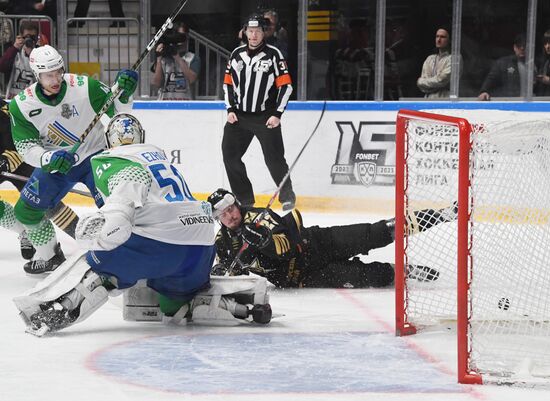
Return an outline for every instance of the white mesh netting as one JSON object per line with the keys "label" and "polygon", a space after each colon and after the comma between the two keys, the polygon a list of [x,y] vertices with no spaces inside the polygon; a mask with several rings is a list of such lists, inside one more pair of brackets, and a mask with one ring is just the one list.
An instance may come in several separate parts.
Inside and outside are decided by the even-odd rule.
{"label": "white mesh netting", "polygon": [[[472,126],[471,140],[472,144],[470,170],[471,190],[470,194],[471,300],[470,338],[472,350],[470,365],[482,373],[513,376],[528,365],[533,376],[550,376],[550,120],[537,113],[515,113],[490,110],[443,110],[435,113],[466,118]],[[406,141],[406,206],[408,210],[449,205],[458,198],[458,130],[455,126],[413,119],[408,121]],[[456,277],[457,241],[457,223],[453,222],[439,225],[421,234],[406,237],[406,256],[408,264],[427,265],[440,271],[439,279],[431,283],[407,281],[408,321],[420,328],[456,318],[457,281]]]}

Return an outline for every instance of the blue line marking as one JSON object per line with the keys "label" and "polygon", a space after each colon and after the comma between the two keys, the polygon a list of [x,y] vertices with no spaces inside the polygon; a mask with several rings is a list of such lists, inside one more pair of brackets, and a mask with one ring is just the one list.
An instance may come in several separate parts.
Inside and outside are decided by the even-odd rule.
{"label": "blue line marking", "polygon": [[119,344],[97,353],[92,361],[94,369],[129,383],[166,391],[191,394],[230,393],[302,393],[411,392],[430,393],[434,392],[455,393],[463,391],[457,383],[455,377],[441,372],[407,347],[404,341],[387,333],[248,333],[232,334],[227,333],[149,337],[132,342]]}
{"label": "blue line marking", "polygon": [[[447,102],[443,101],[435,102],[420,102],[416,101],[406,102],[396,102],[392,101],[378,102],[369,101],[361,102],[349,102],[329,101],[327,104],[327,111],[397,111],[401,109],[419,110],[426,109],[487,109],[513,111],[550,112],[550,102]],[[221,101],[135,101],[133,105],[133,109],[140,110],[225,110],[225,104]],[[304,111],[322,111],[324,101],[290,101],[287,110]]]}

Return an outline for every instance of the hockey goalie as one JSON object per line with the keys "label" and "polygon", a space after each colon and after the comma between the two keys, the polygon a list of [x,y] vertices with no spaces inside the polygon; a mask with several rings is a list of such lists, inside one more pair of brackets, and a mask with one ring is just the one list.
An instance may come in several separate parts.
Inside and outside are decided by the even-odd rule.
{"label": "hockey goalie", "polygon": [[77,227],[77,240],[88,252],[68,259],[49,276],[30,290],[13,299],[30,333],[39,336],[66,328],[82,321],[103,305],[110,296],[124,292],[124,318],[128,320],[188,321],[209,324],[269,323],[272,317],[268,293],[272,285],[264,278],[258,276],[218,277],[210,279],[210,272],[215,255],[214,238],[214,221],[209,203],[195,200],[180,172],[170,163],[161,149],[144,143],[145,133],[138,120],[132,115],[123,113],[113,117],[106,129],[105,137],[108,150],[91,158],[95,183],[106,204],[99,210],[82,218]]}

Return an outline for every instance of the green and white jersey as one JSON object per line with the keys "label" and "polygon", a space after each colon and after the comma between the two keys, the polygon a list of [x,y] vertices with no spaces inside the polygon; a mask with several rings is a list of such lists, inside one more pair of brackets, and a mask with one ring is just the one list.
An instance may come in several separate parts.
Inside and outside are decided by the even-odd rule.
{"label": "green and white jersey", "polygon": [[195,200],[180,172],[168,160],[163,150],[148,144],[122,145],[92,157],[92,168],[96,186],[107,204],[118,200],[133,201],[136,209],[133,233],[149,238],[173,244],[190,245],[213,245],[215,238],[215,230],[210,203]]}
{"label": "green and white jersey", "polygon": [[[37,167],[41,167],[41,156],[46,151],[62,149],[68,150],[77,142],[97,113],[105,103],[110,93],[110,88],[104,84],[94,79],[73,74],[64,74],[64,80],[59,94],[52,98],[46,98],[41,90],[37,88],[36,82],[15,96],[10,103],[11,127],[13,139],[17,150],[28,164]],[[98,123],[93,129],[76,153],[77,165],[91,155],[105,148],[102,123]],[[107,114],[112,117],[121,104],[118,100],[109,108]]]}

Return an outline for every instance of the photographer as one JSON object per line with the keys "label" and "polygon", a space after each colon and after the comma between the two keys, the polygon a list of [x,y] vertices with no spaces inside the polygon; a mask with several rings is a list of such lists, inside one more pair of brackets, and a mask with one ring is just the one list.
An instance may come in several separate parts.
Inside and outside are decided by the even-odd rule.
{"label": "photographer", "polygon": [[152,81],[153,89],[158,91],[158,100],[193,100],[194,96],[193,91],[193,85],[196,81],[200,72],[201,64],[200,58],[188,50],[188,34],[189,30],[186,24],[182,23],[175,23],[173,29],[165,34],[156,49],[156,60],[152,69],[153,74]]}
{"label": "photographer", "polygon": [[8,99],[13,97],[30,85],[35,82],[35,78],[30,67],[29,60],[29,55],[34,48],[48,43],[39,33],[38,24],[32,21],[22,21],[19,28],[20,35],[17,36],[13,45],[6,49],[0,60],[0,72],[10,76],[5,96]]}

